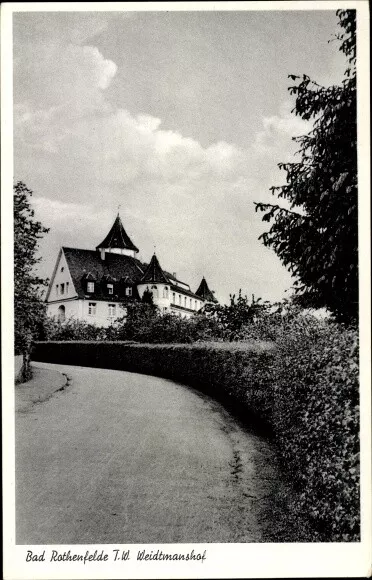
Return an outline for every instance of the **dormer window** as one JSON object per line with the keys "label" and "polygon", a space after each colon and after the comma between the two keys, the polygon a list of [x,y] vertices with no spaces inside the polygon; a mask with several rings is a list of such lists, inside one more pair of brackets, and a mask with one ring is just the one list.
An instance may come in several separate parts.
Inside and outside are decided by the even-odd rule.
{"label": "dormer window", "polygon": [[94,290],[95,286],[94,282],[92,282],[88,281],[87,284],[87,292],[90,293],[94,293]]}
{"label": "dormer window", "polygon": [[107,284],[107,290],[109,295],[112,295],[113,293],[113,284]]}

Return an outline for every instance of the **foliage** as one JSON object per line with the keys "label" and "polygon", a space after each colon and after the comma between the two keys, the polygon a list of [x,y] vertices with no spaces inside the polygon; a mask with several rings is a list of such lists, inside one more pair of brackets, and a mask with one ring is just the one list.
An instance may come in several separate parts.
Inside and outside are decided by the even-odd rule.
{"label": "foliage", "polygon": [[266,246],[271,247],[296,279],[295,288],[304,305],[326,307],[335,314],[338,320],[350,322],[356,319],[358,314],[358,257],[357,156],[356,95],[356,10],[339,10],[337,14],[342,33],[337,36],[341,44],[340,49],[347,57],[348,66],[341,86],[322,87],[307,76],[288,75],[297,83],[289,88],[290,93],[296,96],[295,114],[306,120],[314,120],[313,129],[306,135],[293,138],[299,145],[300,161],[295,163],[281,163],[278,167],[286,172],[287,183],[280,187],[272,187],[271,191],[280,200],[284,200],[288,207],[279,204],[257,203],[255,208],[264,212],[263,221],[272,222],[271,229],[260,236]]}
{"label": "foliage", "polygon": [[305,510],[317,524],[322,540],[352,541],[359,537],[359,375],[358,334],[356,329],[343,327],[334,323],[308,318],[296,318],[284,325],[276,342],[278,349],[275,365],[271,370],[274,383],[275,381],[273,423],[278,424],[277,439],[287,469],[296,475],[295,479],[300,495],[297,502],[299,511]]}
{"label": "foliage", "polygon": [[38,221],[34,219],[34,211],[31,207],[30,199],[32,192],[25,184],[19,181],[14,186],[14,304],[15,326],[15,347],[16,353],[27,353],[33,338],[39,335],[45,313],[45,308],[42,300],[41,289],[47,282],[35,274],[35,266],[41,261],[37,256],[39,241],[48,230]]}
{"label": "foliage", "polygon": [[192,344],[134,344],[130,345],[119,342],[90,342],[40,343],[35,346],[34,359],[39,360],[120,369],[162,376],[186,383],[219,399],[231,407],[251,424],[252,413],[264,424],[270,425],[286,470],[295,488],[293,499],[297,511],[302,514],[308,514],[316,530],[312,536],[313,541],[356,541],[360,540],[359,521],[359,397],[358,372],[358,336],[355,329],[309,316],[298,316],[289,307],[285,313],[277,313],[276,344],[259,341],[228,343],[201,342]]}
{"label": "foliage", "polygon": [[197,313],[190,318],[181,318],[171,313],[163,314],[151,303],[136,301],[125,304],[126,316],[117,319],[108,327],[101,327],[82,321],[71,319],[61,322],[51,319],[45,321],[43,333],[39,335],[38,339],[59,340],[126,340],[144,343],[191,343],[205,341],[245,341],[254,340],[275,341],[283,326],[297,316],[304,316],[303,309],[289,300],[273,304],[252,298],[251,304],[240,290],[238,296],[230,295],[230,305],[209,305],[205,312]]}
{"label": "foliage", "polygon": [[251,325],[257,318],[261,317],[268,307],[268,302],[261,303],[261,298],[256,300],[253,295],[250,304],[247,297],[242,295],[242,290],[240,289],[237,297],[230,294],[230,305],[206,305],[206,312],[208,317],[214,319],[216,326],[216,338],[233,341],[241,338],[243,329]]}
{"label": "foliage", "polygon": [[209,319],[203,314],[196,315],[189,319],[185,319],[169,313],[161,314],[153,304],[142,301],[127,305],[127,316],[115,322],[116,334],[116,340],[129,340],[143,343],[147,342],[152,343],[188,343],[203,340],[210,340],[216,337],[216,325],[215,321]]}
{"label": "foliage", "polygon": [[126,312],[126,316],[116,320],[115,325],[117,331],[115,336],[119,340],[136,340],[141,341],[146,340],[152,323],[159,316],[158,311],[152,300],[151,292],[149,296],[143,301],[134,301],[125,305]]}
{"label": "foliage", "polygon": [[153,299],[153,293],[148,289],[150,288],[146,288],[144,292],[142,297],[142,301],[143,303],[152,305],[154,304]]}
{"label": "foliage", "polygon": [[51,317],[47,317],[44,322],[43,329],[43,335],[42,340],[64,341],[85,340],[89,341],[112,340],[116,338],[117,331],[115,326],[111,325],[108,327],[101,327],[82,321],[71,318],[62,322]]}

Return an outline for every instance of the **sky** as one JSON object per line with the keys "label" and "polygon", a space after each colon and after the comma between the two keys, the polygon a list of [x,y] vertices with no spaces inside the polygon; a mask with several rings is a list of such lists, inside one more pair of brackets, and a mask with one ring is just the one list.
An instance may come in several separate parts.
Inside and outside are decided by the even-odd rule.
{"label": "sky", "polygon": [[125,229],[140,251],[138,258],[148,263],[155,248],[162,267],[190,284],[195,292],[203,275],[221,303],[229,301],[229,294],[238,292],[266,300],[279,300],[287,295],[294,281],[271,249],[265,248],[258,238],[269,226],[254,209],[254,202],[273,200],[269,187],[285,183],[285,175],[276,164],[292,160],[296,149],[291,137],[307,132],[312,127],[290,112],[295,104],[288,91],[289,74],[305,74],[324,85],[341,82],[346,64],[336,42],[328,42],[338,29],[335,11],[317,11],[89,12],[25,12],[13,14],[14,112],[14,179],[24,181],[33,191],[32,203],[37,217],[50,231],[41,243],[40,274],[50,278],[60,245],[92,249],[106,236],[119,210]]}

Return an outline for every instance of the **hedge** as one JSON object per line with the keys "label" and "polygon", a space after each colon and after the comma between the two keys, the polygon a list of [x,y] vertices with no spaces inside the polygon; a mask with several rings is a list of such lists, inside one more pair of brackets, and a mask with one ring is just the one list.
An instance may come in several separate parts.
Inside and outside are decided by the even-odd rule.
{"label": "hedge", "polygon": [[340,331],[339,326],[321,326],[309,329],[299,329],[275,344],[258,342],[244,343],[204,343],[164,345],[115,342],[39,342],[34,345],[33,360],[74,365],[118,369],[160,376],[182,382],[198,389],[220,400],[249,422],[260,423],[273,437],[277,444],[282,462],[293,483],[295,508],[310,519],[315,531],[313,541],[356,541],[360,539],[359,516],[359,415],[358,356],[355,331]]}

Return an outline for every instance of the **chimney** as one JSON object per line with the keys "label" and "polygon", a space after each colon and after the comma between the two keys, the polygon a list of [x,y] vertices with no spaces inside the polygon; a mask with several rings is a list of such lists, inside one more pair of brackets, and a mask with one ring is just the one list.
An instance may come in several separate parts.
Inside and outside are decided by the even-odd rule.
{"label": "chimney", "polygon": [[105,250],[104,248],[100,248],[100,252],[101,260],[105,261],[103,260],[105,260]]}
{"label": "chimney", "polygon": [[172,274],[175,279],[177,278],[176,273],[177,272],[173,272],[173,274]]}

